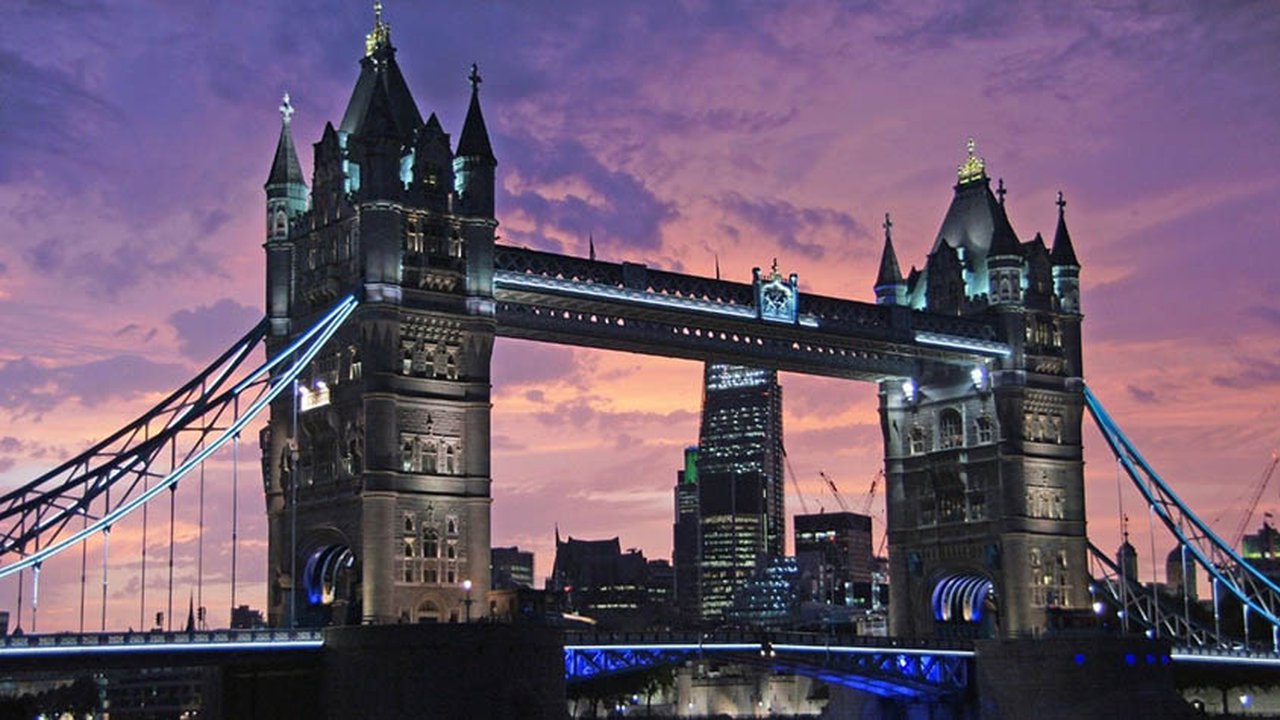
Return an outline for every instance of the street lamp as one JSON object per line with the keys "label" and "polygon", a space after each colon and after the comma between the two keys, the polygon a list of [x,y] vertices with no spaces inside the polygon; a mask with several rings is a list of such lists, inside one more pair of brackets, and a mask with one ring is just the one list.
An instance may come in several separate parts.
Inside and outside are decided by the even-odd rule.
{"label": "street lamp", "polygon": [[462,584],[465,594],[464,602],[465,614],[464,613],[465,622],[469,623],[471,620],[471,607],[473,600],[471,594],[473,584],[470,579],[465,579]]}

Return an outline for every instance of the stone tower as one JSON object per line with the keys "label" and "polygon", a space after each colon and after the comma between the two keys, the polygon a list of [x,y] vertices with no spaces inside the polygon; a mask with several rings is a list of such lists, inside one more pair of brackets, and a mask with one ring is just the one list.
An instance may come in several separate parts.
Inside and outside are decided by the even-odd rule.
{"label": "stone tower", "polygon": [[888,493],[888,525],[891,574],[891,633],[915,636],[1013,636],[1043,632],[1058,615],[1088,609],[1081,421],[1083,408],[1078,263],[1067,231],[1061,198],[1052,251],[1039,236],[1021,243],[1005,213],[1003,181],[993,194],[983,159],[975,156],[972,141],[949,207],[924,270],[911,269],[900,292],[897,265],[888,237],[876,290],[879,303],[985,320],[1011,349],[1010,354],[969,368],[922,364],[917,376],[881,381],[880,404]]}
{"label": "stone tower", "polygon": [[490,515],[490,359],[495,328],[492,295],[494,158],[479,104],[479,73],[472,67],[470,106],[456,153],[434,113],[424,121],[398,66],[389,28],[379,6],[360,61],[360,74],[339,126],[328,123],[314,149],[314,170],[309,204],[290,133],[288,110],[268,185],[267,302],[272,331],[268,351],[279,352],[339,298],[354,292],[362,304],[300,379],[296,394],[277,398],[261,442],[269,532],[269,614],[272,625],[438,621],[483,616],[489,584]]}

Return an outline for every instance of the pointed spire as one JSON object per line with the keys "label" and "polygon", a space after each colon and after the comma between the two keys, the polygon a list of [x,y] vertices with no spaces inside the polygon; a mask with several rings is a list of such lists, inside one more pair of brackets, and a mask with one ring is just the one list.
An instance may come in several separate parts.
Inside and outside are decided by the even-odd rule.
{"label": "pointed spire", "polygon": [[884,243],[878,276],[875,284],[875,288],[902,286],[903,278],[891,238],[892,223],[890,213],[886,212],[883,225],[884,231]]}
{"label": "pointed spire", "polygon": [[281,130],[272,166],[266,184],[266,186],[296,184],[305,187],[305,182],[291,134],[291,118],[295,111],[291,103],[289,95],[286,91],[279,109],[282,119]]}
{"label": "pointed spire", "polygon": [[382,13],[382,4],[380,0],[375,0],[373,7],[375,16],[374,26],[370,33],[366,35],[365,52],[366,57],[372,55],[381,48],[390,46],[390,25],[383,22]]}
{"label": "pointed spire", "polygon": [[1050,257],[1053,266],[1072,266],[1079,267],[1079,263],[1075,254],[1072,242],[1065,221],[1065,210],[1066,202],[1061,191],[1057,194],[1058,221]]}
{"label": "pointed spire", "polygon": [[717,281],[721,280],[721,273],[719,261],[718,257],[718,253],[714,253],[715,265],[715,277]]}
{"label": "pointed spire", "polygon": [[562,543],[557,521],[554,525],[555,531],[555,541],[558,548]]}
{"label": "pointed spire", "polygon": [[468,78],[471,85],[471,95],[469,108],[459,140],[456,156],[461,157],[477,157],[491,161],[496,163],[485,124],[478,97],[479,85],[483,80],[480,75],[476,64],[472,64]]}
{"label": "pointed spire", "polygon": [[967,142],[967,159],[957,168],[958,176],[958,184],[962,185],[967,183],[987,179],[984,159],[976,155],[976,145],[974,140],[971,136]]}
{"label": "pointed spire", "polygon": [[196,621],[193,596],[189,596],[189,611],[185,631],[188,633],[193,633],[196,629]]}
{"label": "pointed spire", "polygon": [[593,239],[593,235],[589,233],[589,258],[592,262],[596,260],[596,252]]}
{"label": "pointed spire", "polygon": [[[1009,221],[1003,200],[1004,196],[1003,191],[1000,196],[1000,200],[992,209],[992,238],[988,257],[1013,256],[1021,256],[1021,244]],[[1003,190],[1003,185],[998,189]]]}

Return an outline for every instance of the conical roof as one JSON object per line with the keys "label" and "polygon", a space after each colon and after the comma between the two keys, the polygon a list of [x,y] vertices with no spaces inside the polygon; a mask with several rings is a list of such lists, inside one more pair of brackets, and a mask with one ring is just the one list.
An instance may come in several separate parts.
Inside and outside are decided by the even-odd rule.
{"label": "conical roof", "polygon": [[1077,259],[1065,220],[1065,201],[1059,191],[1058,199],[1059,213],[1057,227],[1050,256],[1051,261],[1054,266],[1069,266],[1080,267]]}
{"label": "conical roof", "polygon": [[481,79],[474,64],[470,76],[472,87],[470,103],[458,144],[456,155],[460,157],[477,157],[496,162],[493,152],[478,97],[478,89]]}
{"label": "conical roof", "polygon": [[266,184],[268,186],[290,184],[306,185],[291,134],[290,120],[293,110],[286,93],[281,109],[282,117],[282,125],[273,161]]}
{"label": "conical roof", "polygon": [[365,120],[369,115],[370,107],[379,91],[385,95],[385,101],[399,134],[407,134],[422,125],[422,118],[395,59],[395,49],[388,44],[379,48],[361,60],[361,73],[358,79],[338,130],[348,135],[360,134]]}
{"label": "conical roof", "polygon": [[879,272],[874,287],[898,286],[903,284],[903,278],[892,242],[890,232],[891,223],[886,213],[885,230],[885,238]]}

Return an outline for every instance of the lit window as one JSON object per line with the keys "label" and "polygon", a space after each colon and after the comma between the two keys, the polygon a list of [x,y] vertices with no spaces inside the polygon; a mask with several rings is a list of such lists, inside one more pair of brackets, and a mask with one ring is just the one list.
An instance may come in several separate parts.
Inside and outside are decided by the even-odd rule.
{"label": "lit window", "polygon": [[976,419],[976,430],[978,443],[990,443],[993,439],[993,424],[990,417],[984,415]]}
{"label": "lit window", "polygon": [[962,420],[959,412],[953,409],[946,409],[941,412],[939,426],[939,441],[941,449],[948,449],[963,446]]}

